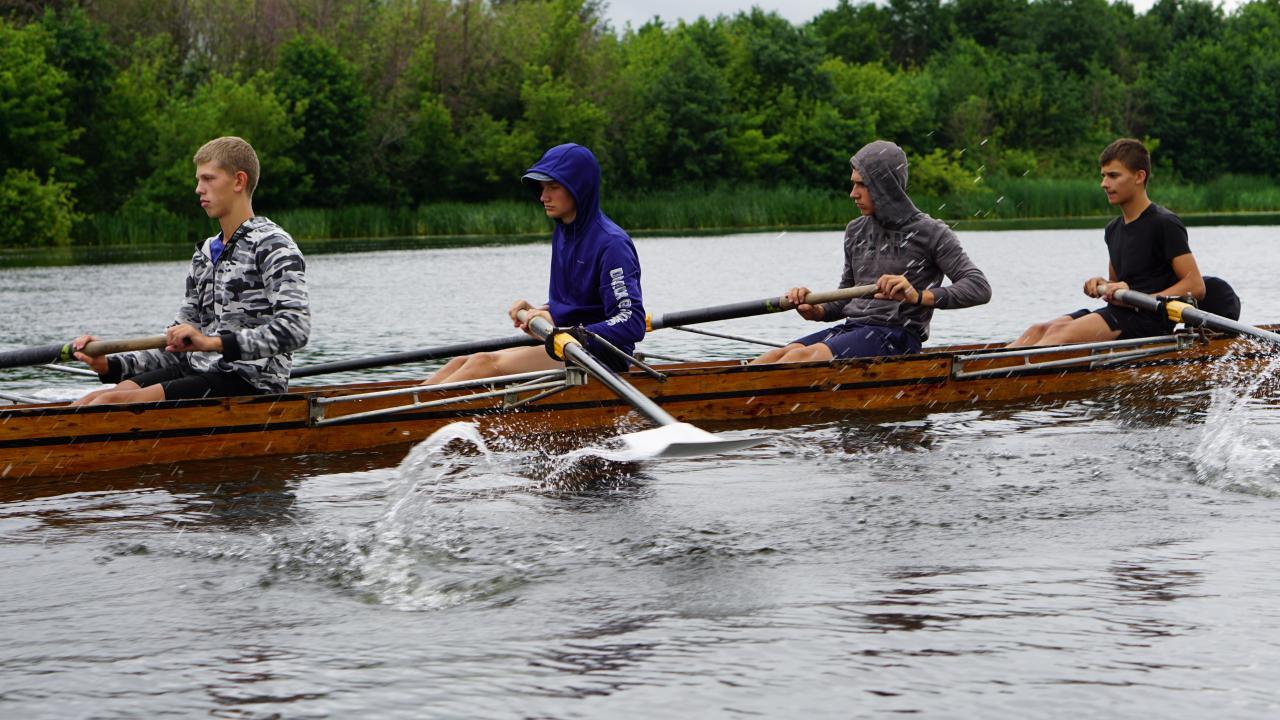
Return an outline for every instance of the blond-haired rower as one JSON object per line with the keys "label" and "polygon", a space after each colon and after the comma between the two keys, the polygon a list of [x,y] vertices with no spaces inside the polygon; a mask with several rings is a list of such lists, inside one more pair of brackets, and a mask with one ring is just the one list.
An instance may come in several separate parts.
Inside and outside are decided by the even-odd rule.
{"label": "blond-haired rower", "polygon": [[[96,358],[77,352],[76,357],[89,365],[104,383],[113,383],[115,387],[94,391],[74,404],[123,403],[286,392],[291,365],[291,353],[306,344],[310,330],[310,312],[304,259],[290,235],[269,219],[254,214],[251,198],[259,180],[259,161],[253,148],[241,138],[228,136],[207,142],[195,155],[195,192],[205,214],[219,223],[219,234],[197,243],[186,278],[185,295],[172,324],[166,330],[167,348]],[[77,337],[72,346],[79,352],[94,336]]]}

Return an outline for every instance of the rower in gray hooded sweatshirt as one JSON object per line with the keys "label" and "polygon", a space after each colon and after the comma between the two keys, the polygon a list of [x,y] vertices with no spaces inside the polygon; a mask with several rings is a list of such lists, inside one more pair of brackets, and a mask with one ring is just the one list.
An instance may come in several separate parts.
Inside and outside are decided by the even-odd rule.
{"label": "rower in gray hooded sweatshirt", "polygon": [[[847,225],[844,240],[845,264],[839,288],[875,284],[878,292],[874,297],[812,306],[801,302],[810,290],[804,287],[793,288],[786,294],[806,320],[829,321],[844,317],[846,322],[809,335],[762,355],[753,362],[791,362],[916,353],[928,336],[933,309],[958,309],[983,304],[990,300],[991,288],[983,273],[970,261],[950,227],[920,211],[907,195],[908,165],[904,152],[893,142],[875,141],[863,147],[851,159],[853,188],[850,195],[863,214]],[[943,287],[944,276],[952,283]]]}

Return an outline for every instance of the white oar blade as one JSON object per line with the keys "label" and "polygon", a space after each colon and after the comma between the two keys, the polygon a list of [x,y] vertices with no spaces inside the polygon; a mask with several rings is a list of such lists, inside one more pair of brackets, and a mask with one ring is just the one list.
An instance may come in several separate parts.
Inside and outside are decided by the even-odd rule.
{"label": "white oar blade", "polygon": [[676,423],[652,429],[624,435],[620,437],[630,451],[643,458],[675,458],[719,454],[752,447],[764,443],[766,438],[751,437],[731,439],[712,434],[687,423]]}

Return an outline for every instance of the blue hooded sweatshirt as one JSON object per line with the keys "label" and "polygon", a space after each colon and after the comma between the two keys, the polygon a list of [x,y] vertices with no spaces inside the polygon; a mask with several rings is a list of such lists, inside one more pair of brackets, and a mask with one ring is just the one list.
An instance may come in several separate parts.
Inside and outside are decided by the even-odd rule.
{"label": "blue hooded sweatshirt", "polygon": [[[640,283],[640,268],[636,250],[628,234],[601,211],[599,202],[601,173],[596,157],[585,147],[571,143],[552,147],[527,173],[547,175],[566,188],[575,200],[576,214],[572,223],[557,222],[553,233],[551,266],[548,299],[550,313],[557,326],[583,326],[628,354],[633,354],[635,344],[644,338],[646,326]],[[598,357],[608,357],[609,353],[589,342],[586,348]]]}

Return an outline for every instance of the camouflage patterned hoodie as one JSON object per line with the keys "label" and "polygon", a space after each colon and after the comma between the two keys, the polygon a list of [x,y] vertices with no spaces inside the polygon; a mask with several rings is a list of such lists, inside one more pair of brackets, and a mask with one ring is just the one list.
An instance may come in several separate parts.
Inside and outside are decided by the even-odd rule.
{"label": "camouflage patterned hoodie", "polygon": [[[825,320],[836,319],[841,315],[855,322],[889,326],[902,326],[926,340],[934,310],[971,307],[989,302],[992,290],[983,273],[971,262],[954,233],[947,225],[920,211],[907,195],[908,165],[905,153],[894,143],[881,140],[867,144],[851,158],[851,165],[863,178],[875,207],[873,215],[856,217],[846,228],[844,243],[845,263],[840,288],[875,283],[883,274],[904,275],[914,288],[920,291],[930,289],[935,299],[932,307],[886,300],[858,299],[824,304]],[[950,286],[941,285],[944,275],[953,282]]]}
{"label": "camouflage patterned hoodie", "polygon": [[241,225],[227,242],[216,266],[211,258],[210,245],[217,236],[206,239],[197,246],[186,281],[186,295],[173,324],[191,324],[205,334],[221,336],[223,352],[168,353],[157,349],[112,356],[103,382],[114,382],[178,363],[197,371],[234,371],[253,386],[265,392],[287,392],[292,352],[306,344],[310,330],[310,313],[304,259],[290,235],[266,217],[253,217]]}

